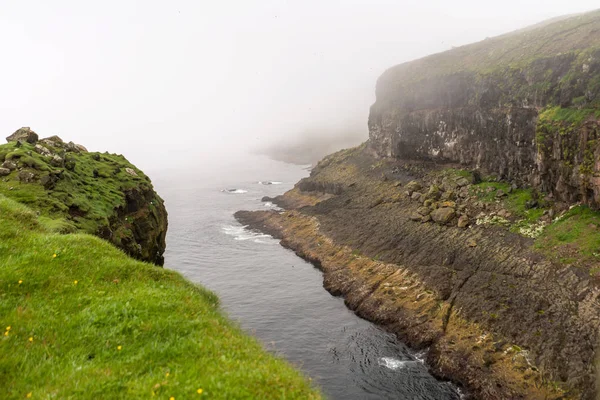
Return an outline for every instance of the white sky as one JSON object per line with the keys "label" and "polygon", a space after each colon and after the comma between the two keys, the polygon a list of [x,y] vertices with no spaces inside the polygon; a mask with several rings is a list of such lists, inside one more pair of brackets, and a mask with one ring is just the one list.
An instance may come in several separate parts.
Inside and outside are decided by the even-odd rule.
{"label": "white sky", "polygon": [[151,170],[197,165],[275,140],[284,140],[308,128],[333,128],[350,124],[363,124],[366,138],[368,109],[373,102],[376,77],[392,65],[517,29],[555,16],[592,10],[600,6],[597,0],[507,0],[499,1],[447,0],[411,1],[356,0],[238,1],[227,0],[129,1],[52,1],[0,0],[0,139],[22,126],[30,126],[43,137],[57,134],[94,150],[121,153],[143,169]]}

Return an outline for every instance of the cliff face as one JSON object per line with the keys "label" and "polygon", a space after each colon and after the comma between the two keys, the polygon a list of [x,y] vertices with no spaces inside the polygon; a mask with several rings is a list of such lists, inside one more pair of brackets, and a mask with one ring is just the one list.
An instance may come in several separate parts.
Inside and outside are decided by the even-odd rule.
{"label": "cliff face", "polygon": [[29,128],[22,128],[7,138],[8,143],[0,147],[0,193],[27,205],[41,215],[40,219],[51,231],[67,233],[80,231],[93,234],[109,241],[134,258],[160,265],[164,263],[165,240],[167,227],[167,214],[163,201],[153,189],[150,179],[121,155],[89,152],[82,146],[71,142],[67,143],[55,136],[39,140],[38,135]]}
{"label": "cliff face", "polygon": [[378,156],[410,160],[427,160],[458,163],[494,174],[500,178],[535,186],[567,202],[582,201],[594,206],[600,206],[600,146],[597,138],[600,128],[600,10],[531,28],[459,48],[394,67],[385,72],[377,82],[376,103],[372,106],[369,119],[369,146]]}

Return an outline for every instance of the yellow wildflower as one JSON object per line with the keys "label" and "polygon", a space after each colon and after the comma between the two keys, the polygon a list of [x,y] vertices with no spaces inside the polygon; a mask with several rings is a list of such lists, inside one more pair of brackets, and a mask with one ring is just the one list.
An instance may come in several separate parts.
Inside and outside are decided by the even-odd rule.
{"label": "yellow wildflower", "polygon": [[74,285],[77,285],[78,283],[78,281],[76,280],[74,280]]}
{"label": "yellow wildflower", "polygon": [[19,285],[23,283],[23,280],[19,280],[18,283]]}
{"label": "yellow wildflower", "polygon": [[26,397],[29,398],[33,397],[32,396],[32,392],[28,392],[30,393],[27,393]]}
{"label": "yellow wildflower", "polygon": [[120,344],[118,347],[117,345],[117,350],[120,350],[118,351],[122,350],[122,346]]}
{"label": "yellow wildflower", "polygon": [[5,331],[4,336],[8,336],[9,335],[9,331]]}
{"label": "yellow wildflower", "polygon": [[55,252],[52,257],[52,258],[56,258],[57,256],[57,255]]}
{"label": "yellow wildflower", "polygon": [[33,342],[33,337],[29,337],[28,341],[29,339],[29,342]]}
{"label": "yellow wildflower", "polygon": [[11,330],[11,326],[7,326],[6,329],[6,331],[10,331]]}
{"label": "yellow wildflower", "polygon": [[201,388],[200,387],[197,391],[197,393],[201,395],[203,393],[203,389]]}
{"label": "yellow wildflower", "polygon": [[170,374],[168,371],[165,375],[165,377],[168,377]]}
{"label": "yellow wildflower", "polygon": [[174,400],[176,399],[172,396],[168,399],[170,400]]}

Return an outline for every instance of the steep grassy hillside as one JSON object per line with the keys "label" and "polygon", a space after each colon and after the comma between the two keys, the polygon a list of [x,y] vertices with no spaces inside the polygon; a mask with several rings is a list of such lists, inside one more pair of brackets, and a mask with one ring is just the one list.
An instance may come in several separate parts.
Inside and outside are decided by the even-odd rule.
{"label": "steep grassy hillside", "polygon": [[305,399],[321,397],[298,372],[280,359],[266,353],[254,339],[248,337],[219,313],[217,298],[211,293],[186,281],[179,275],[130,258],[110,244],[91,235],[78,233],[63,235],[51,232],[47,218],[39,217],[29,208],[0,195],[0,358],[0,386],[3,399],[41,398],[74,399],[121,399],[150,398],[165,399],[222,398],[266,399],[270,398]]}

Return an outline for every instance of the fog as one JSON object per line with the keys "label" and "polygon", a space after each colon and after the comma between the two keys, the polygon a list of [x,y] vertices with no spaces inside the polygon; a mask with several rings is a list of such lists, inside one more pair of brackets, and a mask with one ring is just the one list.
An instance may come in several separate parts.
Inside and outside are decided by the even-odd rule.
{"label": "fog", "polygon": [[301,1],[51,1],[4,1],[0,2],[0,49],[3,59],[0,68],[0,136],[5,137],[21,126],[29,126],[43,137],[55,134],[94,150],[121,153],[147,171],[204,165],[276,144],[299,143],[302,133],[325,137],[349,130],[353,141],[366,140],[368,108],[374,101],[375,80],[387,67],[513,30],[553,17],[596,9],[598,0],[507,0],[495,2],[479,1],[388,1],[376,0],[348,1],[305,0]]}

